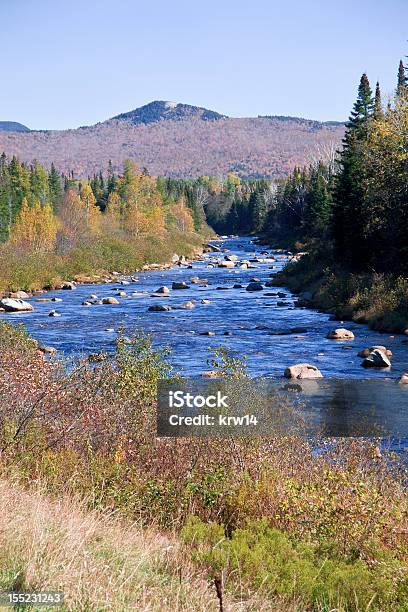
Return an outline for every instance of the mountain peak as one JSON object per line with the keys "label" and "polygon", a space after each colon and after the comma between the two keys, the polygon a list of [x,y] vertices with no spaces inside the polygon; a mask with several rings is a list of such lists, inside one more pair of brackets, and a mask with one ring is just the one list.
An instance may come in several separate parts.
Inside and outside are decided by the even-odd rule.
{"label": "mountain peak", "polygon": [[141,107],[114,117],[112,119],[130,122],[136,125],[141,124],[147,124],[154,123],[165,120],[180,120],[193,117],[206,121],[211,121],[225,118],[225,116],[214,111],[201,107],[170,101],[160,101],[156,100]]}
{"label": "mountain peak", "polygon": [[15,132],[29,132],[30,130],[29,128],[22,124],[17,122],[9,121],[0,121],[0,131]]}

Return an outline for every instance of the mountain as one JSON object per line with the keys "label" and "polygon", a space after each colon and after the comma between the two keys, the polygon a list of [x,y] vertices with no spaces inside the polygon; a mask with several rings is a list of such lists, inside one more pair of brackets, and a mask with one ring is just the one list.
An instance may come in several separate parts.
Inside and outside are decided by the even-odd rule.
{"label": "mountain", "polygon": [[340,145],[344,132],[344,124],[333,122],[323,122],[293,117],[262,116],[251,118],[232,118],[200,107],[162,101],[156,101],[129,112],[114,117],[96,125],[57,131],[0,132],[0,154],[3,150],[8,156],[16,155],[26,162],[36,159],[48,167],[54,162],[59,169],[66,173],[73,171],[77,177],[88,176],[107,169],[110,159],[116,171],[121,171],[124,159],[134,159],[141,167],[146,167],[151,174],[184,178],[202,175],[225,175],[229,172],[235,172],[242,177],[283,177],[295,166],[303,166],[319,159],[328,159]]}
{"label": "mountain", "polygon": [[216,112],[200,107],[179,103],[167,101],[154,101],[135,110],[120,114],[112,119],[115,119],[127,121],[135,125],[153,123],[164,120],[179,120],[189,118],[197,118],[206,121],[222,119],[226,117]]}
{"label": "mountain", "polygon": [[13,132],[30,132],[29,128],[22,124],[17,122],[7,121],[0,121],[0,131]]}

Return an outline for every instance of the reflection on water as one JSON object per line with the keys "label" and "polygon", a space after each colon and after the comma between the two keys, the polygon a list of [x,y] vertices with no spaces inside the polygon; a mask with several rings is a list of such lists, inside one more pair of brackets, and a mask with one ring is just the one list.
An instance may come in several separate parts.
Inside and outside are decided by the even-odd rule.
{"label": "reflection on water", "polygon": [[285,383],[274,381],[267,382],[273,390],[285,397],[290,397],[303,404],[303,416],[310,433],[315,434],[320,433],[325,436],[339,437],[374,436],[404,438],[408,437],[408,389],[406,385],[401,385],[392,380],[320,379],[316,380],[302,380]]}

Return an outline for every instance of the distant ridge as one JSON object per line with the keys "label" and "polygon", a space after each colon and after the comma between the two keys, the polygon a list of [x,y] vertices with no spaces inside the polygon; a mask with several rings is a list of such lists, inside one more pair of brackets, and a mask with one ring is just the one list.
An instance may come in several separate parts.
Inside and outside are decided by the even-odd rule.
{"label": "distant ridge", "polygon": [[71,172],[78,177],[87,177],[100,171],[105,172],[111,160],[115,172],[121,172],[124,160],[131,159],[154,175],[187,178],[203,175],[212,176],[225,176],[231,171],[244,178],[283,178],[296,166],[308,165],[320,159],[332,159],[334,152],[340,148],[344,132],[344,124],[337,122],[323,122],[293,117],[278,117],[274,116],[241,118],[229,117],[203,107],[174,102],[156,100],[141,107],[96,124],[75,129],[32,131],[20,124],[5,122],[7,131],[0,131],[0,155],[3,151],[9,156],[16,155],[23,161],[30,163],[35,159],[49,167],[53,161],[59,170],[66,173]]}
{"label": "distant ridge", "polygon": [[142,124],[148,124],[166,120],[179,120],[194,117],[205,121],[218,120],[226,117],[214,111],[199,107],[186,104],[167,101],[154,101],[150,103],[131,111],[117,115],[113,119],[128,121],[135,125]]}
{"label": "distant ridge", "polygon": [[0,131],[15,132],[29,132],[30,130],[29,128],[22,124],[17,122],[7,121],[0,121]]}

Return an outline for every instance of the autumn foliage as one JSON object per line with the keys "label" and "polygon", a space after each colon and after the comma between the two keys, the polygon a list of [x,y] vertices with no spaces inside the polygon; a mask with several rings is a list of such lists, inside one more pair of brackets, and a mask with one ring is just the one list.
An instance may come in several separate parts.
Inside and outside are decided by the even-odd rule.
{"label": "autumn foliage", "polygon": [[110,171],[106,178],[100,174],[87,181],[78,181],[72,177],[60,176],[53,165],[50,174],[36,162],[30,168],[13,158],[9,163],[4,155],[0,158],[0,237],[4,238],[0,250],[0,290],[39,288],[53,283],[60,278],[80,274],[114,270],[132,270],[152,260],[161,261],[171,256],[175,251],[187,254],[200,244],[202,230],[206,232],[205,222],[193,221],[193,209],[189,208],[182,197],[167,195],[160,186],[160,180],[141,171],[132,161],[125,162],[123,174],[117,175]]}

